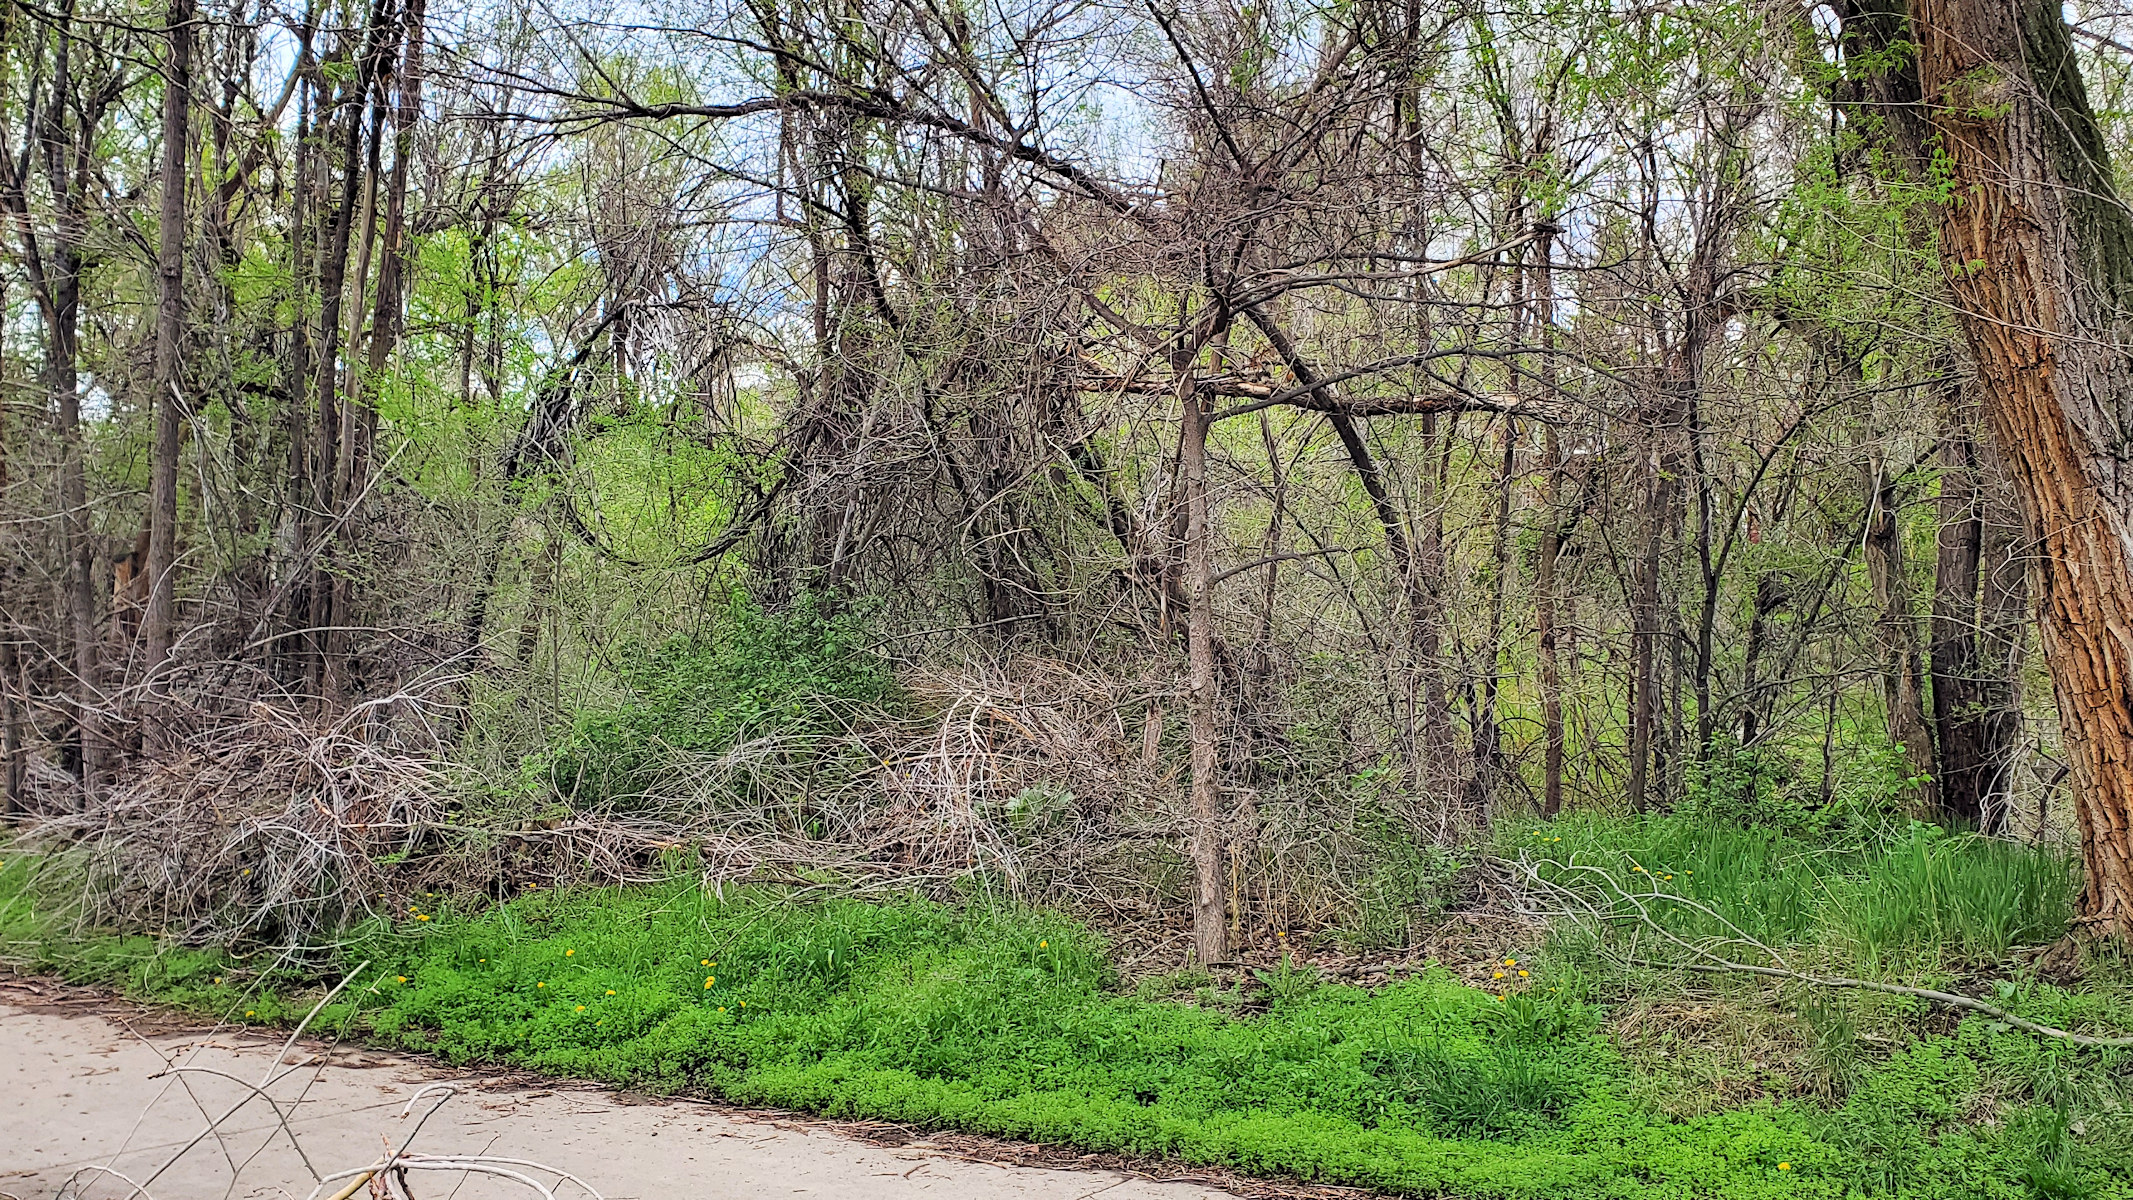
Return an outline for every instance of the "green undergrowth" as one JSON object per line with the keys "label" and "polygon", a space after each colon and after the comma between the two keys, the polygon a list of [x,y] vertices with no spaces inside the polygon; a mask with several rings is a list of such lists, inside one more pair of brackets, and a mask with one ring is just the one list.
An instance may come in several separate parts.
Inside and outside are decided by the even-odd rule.
{"label": "green undergrowth", "polygon": [[[798,902],[760,889],[710,891],[682,882],[636,889],[539,894],[465,914],[436,897],[413,897],[396,919],[352,931],[342,960],[369,963],[318,1026],[464,1063],[501,1063],[626,1086],[1180,1160],[1416,1196],[1597,1200],[1601,1198],[2133,1197],[2133,1147],[2122,1122],[2124,1056],[2049,1043],[1978,1018],[1955,1025],[1919,1008],[1908,1036],[1867,1063],[1840,1098],[1770,1097],[1682,1118],[1649,1098],[1677,1081],[1624,1053],[1612,1033],[1606,995],[1575,956],[1545,946],[1505,947],[1502,991],[1470,988],[1436,967],[1373,992],[1318,982],[1300,967],[1265,972],[1231,987],[1244,1004],[1199,1005],[1120,986],[1097,936],[1066,917],[1027,908],[918,900]],[[0,948],[16,962],[230,1019],[287,1025],[320,996],[318,976],[146,937],[86,936],[68,926],[64,865],[17,860],[0,869]],[[2096,998],[2028,983],[2006,1002],[2034,1016],[2075,1023],[2107,1015]],[[1665,829],[1621,828],[1612,852],[1668,863]],[[1567,821],[1563,844],[1589,835]]]}
{"label": "green undergrowth", "polygon": [[2065,933],[2079,886],[2078,861],[2065,849],[1955,833],[1918,821],[1890,827],[1866,826],[1813,839],[1770,827],[1674,816],[1630,820],[1578,815],[1526,830],[1510,850],[1532,861],[1542,876],[1591,897],[1628,891],[1658,897],[1651,910],[1669,929],[1688,938],[1750,938],[1774,947],[1816,945],[1857,974],[1935,970],[1995,962],[2017,947],[2051,942]]}

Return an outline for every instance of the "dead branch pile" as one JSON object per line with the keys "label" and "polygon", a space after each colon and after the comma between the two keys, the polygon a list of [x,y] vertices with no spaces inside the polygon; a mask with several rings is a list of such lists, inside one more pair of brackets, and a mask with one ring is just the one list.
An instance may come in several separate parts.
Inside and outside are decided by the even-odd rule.
{"label": "dead branch pile", "polygon": [[434,744],[410,744],[404,722],[385,722],[383,714],[409,698],[396,696],[326,720],[258,701],[235,719],[196,730],[85,811],[47,815],[28,825],[28,843],[79,852],[87,875],[84,918],[93,923],[159,930],[191,941],[262,942],[291,948],[318,946],[370,909],[385,887],[385,866],[417,850],[424,832],[439,823],[441,790]]}
{"label": "dead branch pile", "polygon": [[[86,873],[83,918],[90,923],[162,931],[191,942],[244,943],[300,953],[325,948],[348,925],[422,891],[509,897],[530,887],[644,882],[690,872],[712,887],[751,882],[855,892],[916,890],[939,896],[968,885],[1100,915],[1115,928],[1174,917],[1187,890],[1182,827],[1183,739],[1163,725],[1174,680],[1119,678],[1049,659],[1029,657],[906,676],[911,716],[846,711],[830,733],[775,733],[709,755],[665,748],[648,787],[595,808],[575,808],[554,790],[496,801],[494,783],[453,764],[433,728],[445,724],[435,701],[403,695],[328,718],[260,700],[235,712],[173,720],[161,751],[87,810],[50,806],[25,827],[29,843],[76,856]],[[1350,901],[1338,863],[1353,858],[1352,819],[1329,796],[1240,791],[1231,876],[1235,920],[1244,927],[1323,918]]]}

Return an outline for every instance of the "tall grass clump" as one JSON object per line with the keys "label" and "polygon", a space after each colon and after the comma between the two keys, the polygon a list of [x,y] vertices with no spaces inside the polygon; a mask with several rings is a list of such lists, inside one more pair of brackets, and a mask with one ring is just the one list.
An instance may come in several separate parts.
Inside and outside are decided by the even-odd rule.
{"label": "tall grass clump", "polygon": [[1773,947],[1819,946],[1861,973],[1918,972],[1996,961],[2016,947],[2053,941],[2068,928],[2078,890],[2078,863],[2065,848],[1955,833],[1921,822],[1860,826],[1822,840],[1688,814],[1630,818],[1572,816],[1525,832],[1515,852],[1532,863],[1539,878],[1585,898],[1600,913],[1628,922],[1636,915],[1620,894],[1634,891],[1649,917],[1685,940],[1738,943],[1742,936]]}
{"label": "tall grass clump", "polygon": [[1951,834],[1937,826],[1917,822],[1881,840],[1875,852],[1831,891],[1824,920],[1832,933],[1869,965],[1991,962],[2018,946],[2052,941],[2066,931],[2079,888],[2078,859],[2069,851],[2049,844],[2031,845],[1967,834]]}

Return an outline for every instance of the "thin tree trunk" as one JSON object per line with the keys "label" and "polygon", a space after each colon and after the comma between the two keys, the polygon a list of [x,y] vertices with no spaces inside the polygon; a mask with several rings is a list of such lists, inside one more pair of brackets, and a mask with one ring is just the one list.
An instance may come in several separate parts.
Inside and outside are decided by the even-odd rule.
{"label": "thin tree trunk", "polygon": [[1738,729],[1738,743],[1744,747],[1753,745],[1763,729],[1764,689],[1760,679],[1761,658],[1768,645],[1769,618],[1786,599],[1787,590],[1780,575],[1775,572],[1763,572],[1756,577],[1750,624],[1743,654],[1743,678]]}
{"label": "thin tree trunk", "polygon": [[1980,571],[1979,640],[1979,701],[1982,730],[1984,825],[1988,832],[2002,832],[2011,816],[2013,770],[2023,738],[2023,673],[2032,619],[2029,589],[2032,551],[2023,529],[2020,510],[2007,479],[1988,445],[1979,445],[1980,509],[1985,519]]}
{"label": "thin tree trunk", "polygon": [[177,479],[181,437],[180,347],[184,320],[183,263],[186,240],[186,197],[191,89],[192,23],[191,0],[170,0],[166,19],[169,44],[164,72],[162,182],[158,260],[158,300],[151,408],[156,417],[152,461],[147,603],[145,612],[147,669],[151,677],[163,667],[171,652],[176,574]]}
{"label": "thin tree trunk", "polygon": [[331,547],[347,499],[340,375],[349,262],[364,172],[366,139],[374,146],[378,131],[366,117],[382,53],[379,43],[386,0],[371,0],[354,81],[341,94],[347,125],[340,149],[339,198],[333,205],[318,276],[321,306],[319,325],[321,342],[315,367],[317,398],[313,475],[313,518],[318,524],[318,537],[329,544],[317,556],[310,578],[310,628],[319,651],[312,685],[322,698],[339,698],[346,674],[332,630],[339,624]]}
{"label": "thin tree trunk", "polygon": [[45,382],[55,404],[62,447],[61,482],[64,539],[68,564],[67,593],[73,636],[73,662],[76,724],[80,745],[81,781],[85,796],[92,794],[106,764],[99,678],[99,642],[93,574],[93,535],[88,507],[78,378],[79,252],[71,232],[61,232],[55,254],[60,266],[52,281],[54,314],[48,336]]}
{"label": "thin tree trunk", "polygon": [[1511,499],[1515,476],[1518,423],[1514,417],[1506,422],[1497,483],[1497,500],[1491,539],[1491,561],[1494,574],[1487,629],[1482,649],[1476,701],[1473,714],[1473,787],[1469,806],[1483,824],[1489,820],[1500,788],[1509,774],[1509,765],[1503,750],[1499,706],[1503,631],[1515,570],[1510,537]]}
{"label": "thin tree trunk", "polygon": [[1179,396],[1182,417],[1178,480],[1186,513],[1185,563],[1190,599],[1188,618],[1188,705],[1191,746],[1192,856],[1195,868],[1194,929],[1198,958],[1204,966],[1229,960],[1228,930],[1225,920],[1219,738],[1212,624],[1212,561],[1206,475],[1207,408],[1197,392],[1195,373],[1189,364],[1181,374]]}
{"label": "thin tree trunk", "polygon": [[1896,488],[1877,462],[1870,470],[1866,499],[1874,510],[1868,519],[1863,551],[1877,610],[1876,632],[1881,658],[1882,691],[1889,737],[1903,750],[1913,778],[1922,780],[1918,803],[1922,812],[1937,810],[1932,738],[1925,718],[1915,617],[1913,613],[1896,512]]}
{"label": "thin tree trunk", "polygon": [[1979,643],[1982,631],[1979,610],[1983,523],[1979,506],[1976,449],[1964,413],[1953,403],[1957,390],[1950,386],[1943,394],[1934,596],[1930,627],[1929,660],[1938,748],[1938,796],[1941,816],[1983,827],[1991,784]]}
{"label": "thin tree trunk", "polygon": [[[1557,624],[1557,573],[1562,551],[1561,481],[1563,458],[1559,431],[1552,421],[1543,428],[1542,526],[1535,564],[1534,586],[1543,732],[1543,817],[1553,819],[1562,809],[1565,736]],[[1542,345],[1541,371],[1543,392],[1552,400],[1557,389],[1557,369],[1553,349],[1554,319],[1552,271],[1552,232],[1542,235],[1535,250],[1539,264],[1534,285],[1535,323]]]}
{"label": "thin tree trunk", "polygon": [[2133,222],[2115,191],[2108,151],[2087,100],[2071,40],[2057,0],[1911,0],[1920,77],[1950,185],[1942,215],[1941,246],[1958,309],[1979,367],[1982,405],[2022,502],[2036,562],[2041,637],[2058,696],[2062,731],[2069,753],[2086,871],[2081,912],[2092,929],[2133,939],[2133,591],[2133,469],[2127,465],[2125,426],[2133,398],[2128,306],[2133,304]]}
{"label": "thin tree trunk", "polygon": [[1629,768],[1626,800],[1633,811],[1645,811],[1650,804],[1650,769],[1657,725],[1661,712],[1655,645],[1660,633],[1659,597],[1662,542],[1666,516],[1672,509],[1672,481],[1659,462],[1659,430],[1647,425],[1647,443],[1641,456],[1644,469],[1644,531],[1634,571],[1630,614],[1632,639],[1630,695]]}

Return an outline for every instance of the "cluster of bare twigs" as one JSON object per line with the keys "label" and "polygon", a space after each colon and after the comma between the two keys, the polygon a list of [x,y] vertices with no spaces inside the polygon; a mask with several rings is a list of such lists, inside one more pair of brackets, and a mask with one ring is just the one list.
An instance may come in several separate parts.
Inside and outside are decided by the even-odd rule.
{"label": "cluster of bare twigs", "polygon": [[25,827],[29,843],[73,852],[86,872],[83,917],[90,922],[160,930],[192,940],[261,941],[299,948],[330,937],[379,895],[387,862],[412,850],[442,815],[435,749],[406,735],[421,722],[386,722],[385,713],[414,705],[412,696],[366,703],[329,719],[262,702],[189,734],[86,810],[45,814]]}
{"label": "cluster of bare twigs", "polygon": [[[431,730],[451,724],[441,697],[400,695],[330,719],[263,701],[215,718],[192,713],[137,773],[85,812],[58,804],[25,823],[24,837],[80,866],[84,922],[163,931],[186,940],[315,951],[393,896],[425,889],[508,897],[530,886],[631,883],[694,873],[715,888],[734,883],[943,892],[971,878],[1003,893],[1103,913],[1115,923],[1160,918],[1184,892],[1183,770],[1169,677],[1128,678],[1043,657],[910,674],[905,712],[843,711],[839,722],[758,737],[716,754],[668,750],[642,790],[587,809],[543,788],[498,802],[488,780],[466,778]],[[1229,876],[1239,922],[1331,914],[1347,903],[1359,848],[1340,800],[1299,784],[1238,791]]]}

